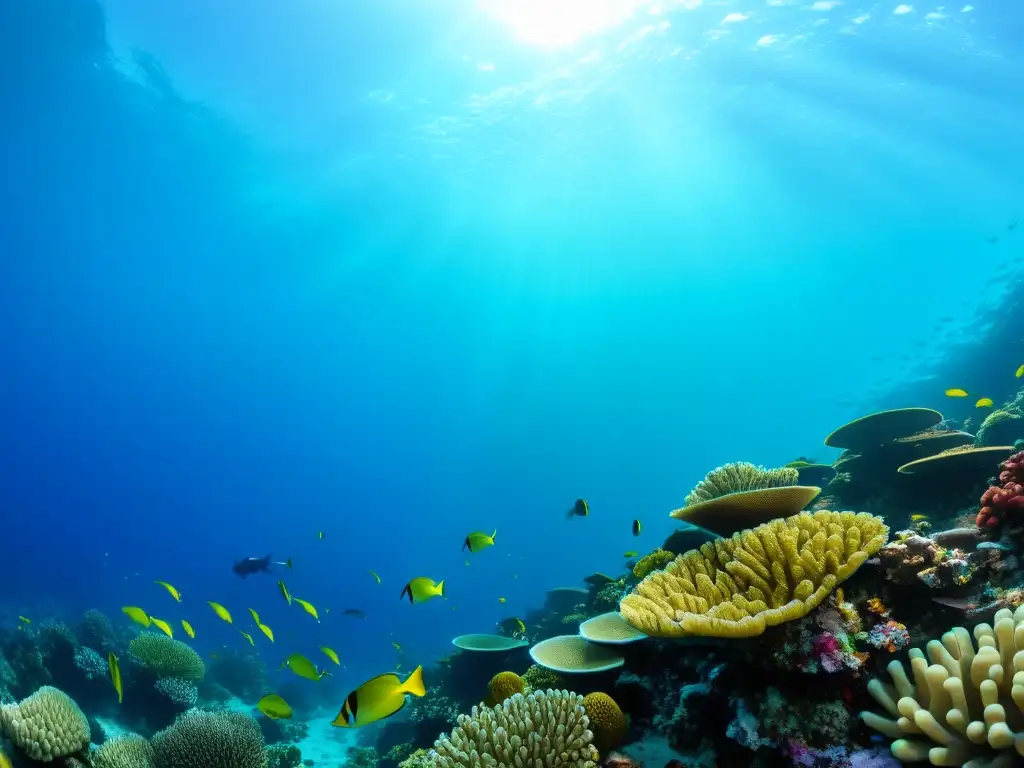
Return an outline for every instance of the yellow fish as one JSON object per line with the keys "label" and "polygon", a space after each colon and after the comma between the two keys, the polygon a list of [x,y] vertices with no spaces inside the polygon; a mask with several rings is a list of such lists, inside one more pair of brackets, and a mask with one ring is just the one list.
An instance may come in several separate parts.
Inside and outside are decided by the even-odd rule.
{"label": "yellow fish", "polygon": [[254,641],[251,635],[243,631],[239,630],[241,635],[253,646],[255,645]]}
{"label": "yellow fish", "polygon": [[400,595],[400,600],[408,596],[410,603],[421,603],[438,596],[443,596],[443,580],[436,583],[431,579],[424,577],[417,577],[408,582],[403,589]]}
{"label": "yellow fish", "polygon": [[1024,377],[1024,365],[1022,365],[1016,370],[1015,375],[1016,378],[1020,378]]}
{"label": "yellow fish", "polygon": [[499,603],[504,603],[506,602],[506,598],[504,597],[499,597],[498,599]]}
{"label": "yellow fish", "polygon": [[150,627],[150,620],[148,615],[142,608],[135,606],[124,606],[121,610],[134,622],[146,628]]}
{"label": "yellow fish", "polygon": [[319,540],[323,540],[325,537],[325,535],[323,531],[318,531],[318,538]]}
{"label": "yellow fish", "polygon": [[262,623],[256,624],[262,633],[273,643],[274,641],[274,636],[273,632],[270,627]]}
{"label": "yellow fish", "polygon": [[637,556],[639,552],[631,550],[624,553],[623,552],[623,557],[628,558],[632,558]]}
{"label": "yellow fish", "polygon": [[324,675],[329,674],[324,670],[318,670],[313,662],[306,657],[300,654],[292,654],[286,658],[283,665],[290,669],[295,674],[306,679],[314,681],[319,681]]}
{"label": "yellow fish", "polygon": [[0,768],[13,768],[13,765],[10,759],[2,748],[0,748]]}
{"label": "yellow fish", "polygon": [[278,580],[277,584],[280,592],[289,605],[293,604],[292,603],[292,597],[286,586],[282,580]]}
{"label": "yellow fish", "polygon": [[184,630],[189,637],[195,639],[195,632],[193,628],[190,623],[186,620],[182,619],[181,624]]}
{"label": "yellow fish", "polygon": [[340,660],[337,653],[332,649],[326,646],[319,646],[320,650],[330,659],[337,665],[340,665]]}
{"label": "yellow fish", "polygon": [[386,718],[398,712],[405,704],[406,693],[421,697],[426,695],[422,674],[422,667],[418,666],[403,684],[396,674],[391,673],[378,676],[364,683],[347,696],[341,709],[331,724],[338,727],[360,727]]}
{"label": "yellow fish", "polygon": [[976,403],[976,407],[990,407],[994,404],[992,398],[984,397],[979,399]]}
{"label": "yellow fish", "polygon": [[161,586],[165,588],[176,602],[181,602],[181,597],[179,592],[174,586],[167,582],[158,580],[153,583]]}
{"label": "yellow fish", "polygon": [[397,651],[401,652],[402,648],[401,645],[396,642],[392,641],[392,644],[396,650]]}
{"label": "yellow fish", "polygon": [[211,601],[207,601],[217,616],[231,625],[233,622],[230,612],[225,607],[218,603]]}
{"label": "yellow fish", "polygon": [[945,395],[949,397],[959,398],[960,397],[967,397],[969,393],[965,390],[960,388],[952,388],[945,390]]}
{"label": "yellow fish", "polygon": [[319,624],[319,619],[317,610],[310,602],[297,598],[293,597],[293,601],[301,606],[305,612],[314,617]]}
{"label": "yellow fish", "polygon": [[271,719],[290,719],[292,716],[292,709],[280,695],[274,694],[269,694],[262,697],[257,703],[257,708],[264,714]]}
{"label": "yellow fish", "polygon": [[462,548],[463,552],[468,548],[471,553],[475,553],[494,545],[496,534],[496,528],[490,536],[482,532],[474,532],[467,535]]}
{"label": "yellow fish", "polygon": [[30,619],[19,615],[18,618],[20,622],[26,625],[28,625],[32,623]]}
{"label": "yellow fish", "polygon": [[381,582],[381,578],[375,571],[371,570],[369,572],[370,574],[376,581],[379,585]]}
{"label": "yellow fish", "polygon": [[259,625],[261,623],[259,615],[254,609],[248,607],[248,610],[252,616],[255,624]]}
{"label": "yellow fish", "polygon": [[516,618],[515,620],[517,627],[518,631],[525,633],[526,631],[526,627],[524,623],[520,619]]}
{"label": "yellow fish", "polygon": [[118,696],[118,702],[123,703],[123,689],[118,657],[112,652],[108,652],[108,665],[112,683]]}
{"label": "yellow fish", "polygon": [[170,625],[166,622],[157,618],[150,616],[149,618],[151,623],[163,632],[169,637],[173,638],[173,631]]}
{"label": "yellow fish", "polygon": [[928,519],[928,515],[924,514],[913,514],[909,517],[912,521],[917,522],[923,521]]}

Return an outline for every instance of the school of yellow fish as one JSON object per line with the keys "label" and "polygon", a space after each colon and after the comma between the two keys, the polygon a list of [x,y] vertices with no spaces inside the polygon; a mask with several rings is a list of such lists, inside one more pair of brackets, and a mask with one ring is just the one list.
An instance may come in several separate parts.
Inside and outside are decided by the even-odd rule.
{"label": "school of yellow fish", "polygon": [[[967,390],[957,387],[945,389],[944,393],[947,397],[956,398],[966,398],[970,395]],[[975,403],[975,407],[980,408],[993,407],[994,401],[989,397],[981,397]],[[1015,371],[1014,375],[1017,379],[1024,377],[1024,365],[1020,365]]]}

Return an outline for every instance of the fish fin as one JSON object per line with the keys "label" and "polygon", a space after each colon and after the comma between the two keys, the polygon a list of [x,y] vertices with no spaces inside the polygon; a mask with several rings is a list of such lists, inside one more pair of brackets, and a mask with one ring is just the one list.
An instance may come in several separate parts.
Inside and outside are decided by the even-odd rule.
{"label": "fish fin", "polygon": [[408,593],[410,603],[414,602],[412,593],[411,588],[408,583],[402,590],[400,594],[400,600],[404,598]]}
{"label": "fish fin", "polygon": [[444,595],[444,580],[442,580],[437,584],[438,594],[439,595],[443,597]]}
{"label": "fish fin", "polygon": [[422,670],[422,666],[418,666],[402,685],[400,689],[403,693],[409,693],[416,696],[421,697],[425,696],[426,692],[423,679]]}
{"label": "fish fin", "polygon": [[464,541],[464,543],[461,551],[465,551],[467,547],[470,547],[470,540],[468,535]]}

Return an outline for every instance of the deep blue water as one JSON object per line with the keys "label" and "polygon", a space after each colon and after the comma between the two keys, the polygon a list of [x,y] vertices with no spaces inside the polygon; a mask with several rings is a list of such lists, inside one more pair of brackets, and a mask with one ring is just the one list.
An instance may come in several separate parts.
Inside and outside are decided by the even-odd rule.
{"label": "deep blue water", "polygon": [[[331,644],[349,665],[345,685],[393,667],[397,640],[410,666],[447,653],[449,639],[540,604],[545,590],[621,564],[624,549],[652,550],[672,528],[667,514],[710,468],[737,459],[777,466],[801,454],[830,459],[820,442],[833,427],[880,405],[930,405],[962,418],[973,406],[942,397],[952,385],[1000,399],[1014,391],[1013,369],[1024,362],[1019,276],[1024,230],[1006,227],[1024,213],[1023,9],[1011,0],[896,11],[899,3],[568,3],[564,25],[506,23],[475,2],[107,1],[102,9],[87,0],[9,0],[3,7],[1,145],[5,153],[0,220],[0,542],[4,568],[0,602],[9,612],[41,615],[138,604],[162,618],[192,620],[204,650],[245,642],[204,605],[216,599],[240,617],[254,606],[279,635],[266,660]],[[320,625],[280,601],[272,577],[236,578],[232,561],[266,553],[295,559],[291,591],[332,612]],[[445,580],[448,600],[412,606],[397,599],[404,582],[421,575]],[[585,8],[629,6],[632,17],[574,40]],[[468,531],[498,529],[498,545],[467,560],[459,547]],[[590,500],[592,516],[567,521],[563,512],[578,495]],[[170,580],[185,596],[176,606],[152,580]],[[368,611],[364,623],[337,616],[347,606]],[[628,534],[634,516],[646,525],[639,540]]]}

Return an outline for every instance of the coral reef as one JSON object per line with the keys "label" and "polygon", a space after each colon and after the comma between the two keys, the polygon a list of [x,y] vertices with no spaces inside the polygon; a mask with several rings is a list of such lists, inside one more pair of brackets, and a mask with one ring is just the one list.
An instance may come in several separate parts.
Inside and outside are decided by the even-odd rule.
{"label": "coral reef", "polygon": [[182,680],[193,681],[202,680],[206,672],[205,665],[202,659],[191,647],[184,643],[154,632],[142,632],[129,643],[130,654],[137,663],[153,672],[159,677],[177,678]]}
{"label": "coral reef", "polygon": [[514,672],[506,671],[493,676],[487,685],[488,693],[486,704],[492,706],[498,705],[515,694],[524,692],[526,687],[522,678]]}
{"label": "coral reef", "polygon": [[1024,510],[1024,451],[1019,451],[999,464],[998,485],[990,486],[981,497],[981,507],[975,522],[979,528],[991,531],[996,529],[1010,519],[1021,517]]}
{"label": "coral reef", "polygon": [[10,704],[0,707],[0,730],[23,752],[34,760],[45,762],[78,754],[87,749],[90,742],[90,733],[88,720],[76,703],[65,693],[53,687],[43,686],[30,696],[16,704]]}
{"label": "coral reef", "polygon": [[619,706],[611,696],[602,692],[592,692],[583,697],[583,708],[588,718],[593,736],[593,744],[600,754],[605,754],[621,745],[625,738],[627,729],[627,724],[625,716]]}
{"label": "coral reef", "polygon": [[107,741],[92,753],[91,760],[93,768],[155,768],[155,756],[153,748],[147,740],[137,735],[124,735]]}
{"label": "coral reef", "polygon": [[193,768],[198,765],[208,768],[267,768],[267,758],[262,735],[256,722],[249,716],[236,713],[213,713],[200,710],[190,710],[178,718],[172,726],[155,734],[151,741],[158,768]]}

